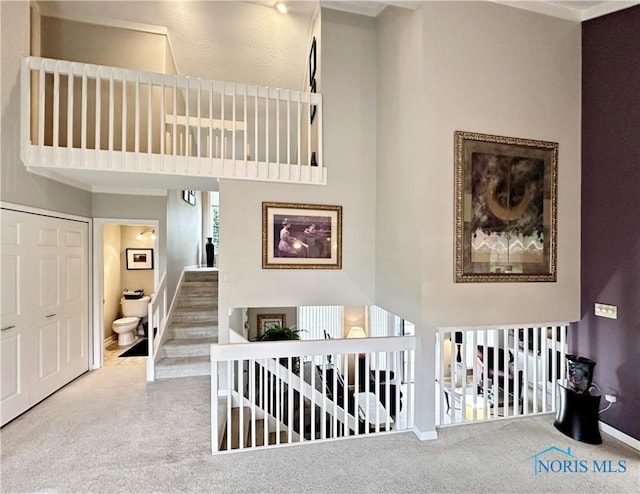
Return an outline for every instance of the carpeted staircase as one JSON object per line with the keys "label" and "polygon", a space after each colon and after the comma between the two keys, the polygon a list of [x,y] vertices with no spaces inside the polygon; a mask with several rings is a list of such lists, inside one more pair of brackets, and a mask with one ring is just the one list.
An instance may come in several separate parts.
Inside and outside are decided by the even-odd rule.
{"label": "carpeted staircase", "polygon": [[159,350],[160,359],[156,362],[155,375],[156,379],[205,375],[210,375],[210,344],[218,342],[218,271],[210,270],[194,270],[185,272],[170,325],[167,329],[167,338],[163,343]]}
{"label": "carpeted staircase", "polygon": [[[231,437],[231,445],[230,449],[239,449],[240,437],[243,436],[243,447],[248,448],[252,447],[252,437],[250,424],[251,410],[249,407],[242,407],[243,421],[243,428],[241,431],[239,422],[240,410],[239,406],[231,409],[232,432]],[[256,422],[256,442],[255,447],[265,446],[264,429],[264,419],[258,419]],[[221,421],[223,425],[220,429],[220,450],[227,450],[227,445],[229,428],[226,426],[226,422]],[[269,445],[275,445],[277,442],[277,433],[274,431],[269,431],[267,439]],[[288,433],[282,429],[280,432],[280,440],[279,444],[288,444]],[[294,441],[299,442],[299,435],[294,433]],[[226,410],[223,416],[226,421]]]}

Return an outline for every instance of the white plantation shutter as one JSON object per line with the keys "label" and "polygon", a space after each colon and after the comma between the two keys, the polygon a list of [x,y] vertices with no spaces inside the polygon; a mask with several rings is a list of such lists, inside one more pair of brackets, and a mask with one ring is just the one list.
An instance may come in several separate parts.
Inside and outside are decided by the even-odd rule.
{"label": "white plantation shutter", "polygon": [[324,330],[331,338],[338,339],[342,338],[343,330],[343,306],[300,306],[298,309],[298,327],[295,329],[302,330],[300,333],[300,338],[306,340],[325,339]]}

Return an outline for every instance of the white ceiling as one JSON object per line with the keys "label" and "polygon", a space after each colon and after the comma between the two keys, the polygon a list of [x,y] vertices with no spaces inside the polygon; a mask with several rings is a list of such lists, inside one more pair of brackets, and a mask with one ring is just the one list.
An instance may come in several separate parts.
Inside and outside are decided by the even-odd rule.
{"label": "white ceiling", "polygon": [[639,0],[618,0],[596,1],[531,1],[513,0],[509,1],[491,0],[504,4],[523,9],[570,20],[581,21],[585,21],[636,5],[640,4]]}
{"label": "white ceiling", "polygon": [[[584,21],[623,9],[640,3],[640,1],[613,0],[601,1],[575,1],[565,0],[551,1],[533,0],[529,1],[523,0],[489,0],[519,8],[561,18],[578,21]],[[422,2],[418,0],[392,1],[372,1],[358,0],[354,1],[338,0],[322,0],[318,2],[324,7],[375,17],[388,5],[414,9],[419,7]],[[318,3],[313,1],[294,2],[288,3],[304,3],[311,4]]]}
{"label": "white ceiling", "polygon": [[[291,14],[283,16],[273,9],[274,0],[232,1],[41,1],[36,3],[44,15],[138,30],[167,34],[180,74],[207,79],[222,80],[296,89],[305,89],[308,48],[315,14],[320,6],[375,17],[389,5],[413,9],[417,8],[423,3],[416,1],[385,1],[287,0]],[[511,1],[489,0],[516,7],[580,22],[638,4],[640,1]],[[69,171],[66,180],[101,185],[106,191],[116,188],[123,183],[130,183],[139,177],[117,174],[87,177],[82,171]],[[163,189],[166,182],[166,176],[145,177],[148,186]],[[215,189],[216,183],[202,183],[202,189]],[[178,183],[176,178],[174,186],[193,189],[193,185]]]}

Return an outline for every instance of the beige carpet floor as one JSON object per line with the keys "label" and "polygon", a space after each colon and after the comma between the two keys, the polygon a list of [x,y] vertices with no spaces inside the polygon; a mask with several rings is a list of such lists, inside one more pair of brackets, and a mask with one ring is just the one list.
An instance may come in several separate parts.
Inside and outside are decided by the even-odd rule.
{"label": "beige carpet floor", "polygon": [[[505,493],[541,492],[612,493],[640,493],[640,453],[605,435],[603,445],[594,446],[574,441],[557,432],[550,415],[441,429],[437,441],[420,442],[412,433],[406,433],[211,456],[209,437],[209,378],[185,378],[145,383],[144,365],[106,367],[84,375],[0,430],[1,452],[1,492],[6,493],[235,493],[243,492],[338,493],[488,492]],[[552,446],[571,451],[575,458],[589,462],[625,461],[626,471],[619,473],[535,473],[532,456]],[[564,456],[549,452],[548,460],[562,461]]]}

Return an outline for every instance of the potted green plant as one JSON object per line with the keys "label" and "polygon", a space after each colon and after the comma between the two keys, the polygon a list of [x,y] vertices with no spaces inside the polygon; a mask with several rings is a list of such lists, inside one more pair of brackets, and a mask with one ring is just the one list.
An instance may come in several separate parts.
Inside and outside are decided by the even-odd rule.
{"label": "potted green plant", "polygon": [[[258,341],[273,341],[296,340],[300,339],[299,333],[305,330],[299,330],[284,326],[278,325],[274,325],[265,329],[262,335],[258,339]],[[291,357],[292,365],[292,371],[296,374],[299,370],[299,357]],[[288,358],[280,358],[280,364],[288,368]]]}
{"label": "potted green plant", "polygon": [[299,333],[302,331],[279,325],[274,325],[267,328],[259,338],[258,337],[259,341],[269,341],[292,340],[299,340],[300,338]]}

